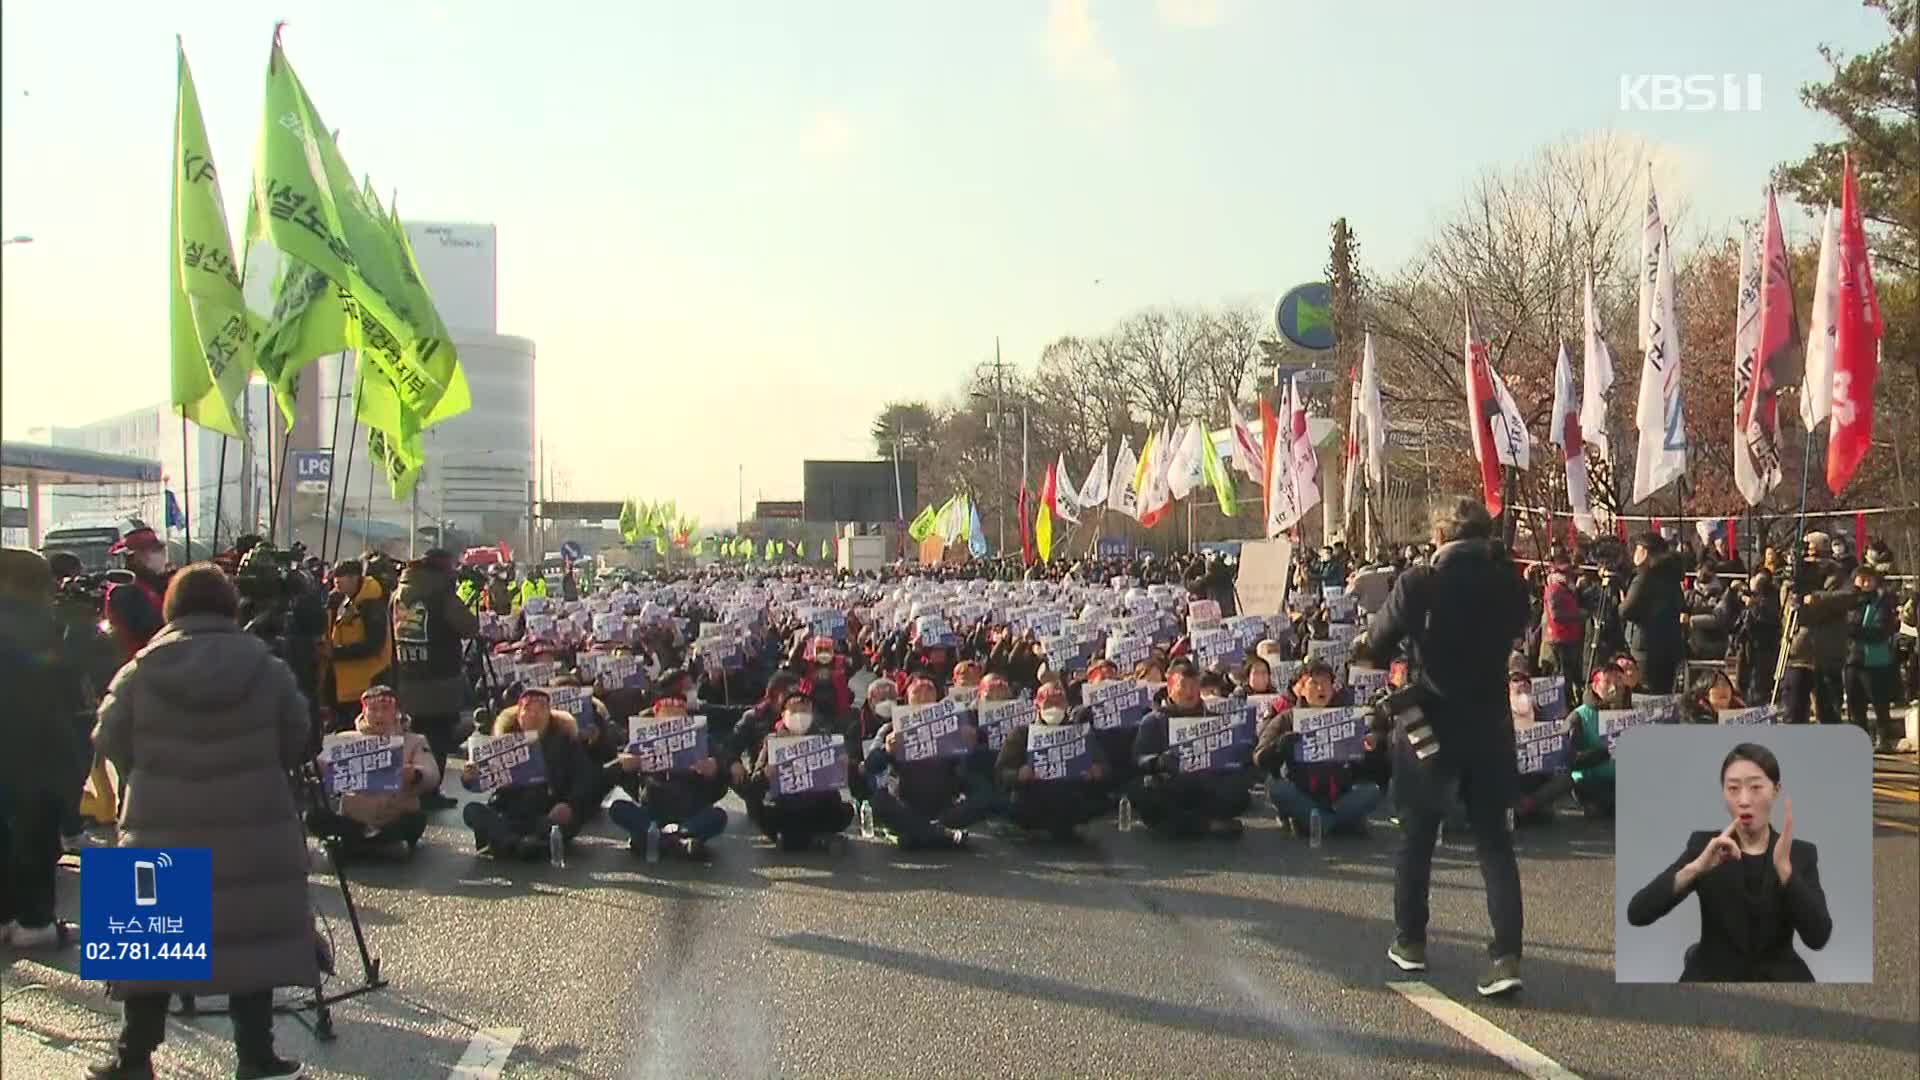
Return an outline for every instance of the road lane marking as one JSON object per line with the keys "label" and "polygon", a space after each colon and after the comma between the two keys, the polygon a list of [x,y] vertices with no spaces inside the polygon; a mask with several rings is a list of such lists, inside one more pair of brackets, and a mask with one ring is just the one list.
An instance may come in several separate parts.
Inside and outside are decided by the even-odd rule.
{"label": "road lane marking", "polygon": [[1386,984],[1416,1006],[1471,1042],[1485,1050],[1532,1080],[1581,1080],[1577,1075],[1469,1009],[1455,1002],[1428,984],[1420,981],[1400,982],[1390,981]]}
{"label": "road lane marking", "polygon": [[519,1028],[494,1028],[477,1030],[462,1057],[449,1074],[449,1080],[498,1080],[523,1031]]}

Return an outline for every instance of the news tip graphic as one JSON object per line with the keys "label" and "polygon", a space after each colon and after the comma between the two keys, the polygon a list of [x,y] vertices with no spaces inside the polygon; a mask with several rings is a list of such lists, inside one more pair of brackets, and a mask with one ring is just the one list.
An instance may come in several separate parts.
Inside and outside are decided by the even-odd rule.
{"label": "news tip graphic", "polygon": [[211,853],[209,849],[88,848],[81,853],[81,978],[91,980],[203,980],[211,977],[209,950],[211,927]]}

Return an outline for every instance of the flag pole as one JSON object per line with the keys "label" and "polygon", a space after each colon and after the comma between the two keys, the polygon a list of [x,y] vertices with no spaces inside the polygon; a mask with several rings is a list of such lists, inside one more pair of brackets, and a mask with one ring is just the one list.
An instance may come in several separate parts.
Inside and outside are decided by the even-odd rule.
{"label": "flag pole", "polygon": [[[351,472],[354,458],[354,451],[359,429],[356,399],[356,409],[351,419],[346,472],[341,481],[341,498],[339,511],[334,523],[334,534],[332,543],[333,555],[329,556],[327,552],[328,546],[323,535],[322,558],[324,562],[337,558],[339,545],[350,495]],[[371,471],[372,464],[370,459],[369,467]]]}
{"label": "flag pole", "polygon": [[[323,517],[320,538],[319,554],[324,563],[327,559],[332,521],[332,498],[334,491],[334,466],[338,465],[338,422],[344,397],[344,376],[347,352],[343,350],[339,356],[333,388],[335,392],[335,406],[328,444],[330,458],[326,489],[323,501]],[[350,449],[348,461],[350,466],[352,453]]]}
{"label": "flag pole", "polygon": [[[278,519],[285,500],[284,483],[286,470],[290,456],[292,433],[288,432],[282,435],[277,472],[270,478],[273,512],[273,520],[270,526],[270,543],[277,534]],[[294,528],[289,511],[289,546],[293,541]],[[275,422],[270,415],[267,423],[271,424]],[[268,467],[273,468],[271,460]]]}
{"label": "flag pole", "polygon": [[191,516],[187,509],[191,504],[190,464],[188,458],[188,442],[187,421],[183,410],[181,417],[182,487],[182,508],[185,563],[191,563],[193,554],[191,544]]}
{"label": "flag pole", "polygon": [[[275,463],[273,449],[273,406],[270,402],[267,408],[267,414],[263,419],[265,430],[267,473],[268,484],[267,495],[268,536],[267,541],[269,547],[274,545],[277,530],[276,503],[276,493],[273,487],[275,475]],[[252,483],[252,473],[249,469],[248,483]],[[249,408],[250,406],[250,383],[249,385]]]}
{"label": "flag pole", "polygon": [[226,485],[226,468],[229,437],[222,433],[218,465],[218,477],[216,489],[215,511],[212,538],[210,542],[210,556],[217,555],[223,509],[224,492]]}

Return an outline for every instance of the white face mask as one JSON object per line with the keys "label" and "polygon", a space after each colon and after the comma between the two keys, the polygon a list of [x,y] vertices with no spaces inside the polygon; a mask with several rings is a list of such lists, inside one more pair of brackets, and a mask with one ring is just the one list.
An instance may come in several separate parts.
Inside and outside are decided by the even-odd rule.
{"label": "white face mask", "polygon": [[1530,716],[1533,711],[1534,703],[1530,693],[1515,693],[1510,695],[1510,709],[1516,716]]}
{"label": "white face mask", "polygon": [[785,715],[784,723],[787,730],[795,734],[806,734],[811,730],[814,715],[810,712],[790,712]]}
{"label": "white face mask", "polygon": [[166,564],[166,554],[157,550],[138,553],[137,562],[139,567],[152,575],[158,575],[164,572]]}
{"label": "white face mask", "polygon": [[1043,722],[1049,725],[1058,725],[1064,720],[1067,714],[1067,710],[1059,707],[1051,707],[1040,710],[1040,715]]}
{"label": "white face mask", "polygon": [[876,716],[886,719],[890,719],[894,713],[895,702],[890,699],[883,699],[872,703],[872,710]]}

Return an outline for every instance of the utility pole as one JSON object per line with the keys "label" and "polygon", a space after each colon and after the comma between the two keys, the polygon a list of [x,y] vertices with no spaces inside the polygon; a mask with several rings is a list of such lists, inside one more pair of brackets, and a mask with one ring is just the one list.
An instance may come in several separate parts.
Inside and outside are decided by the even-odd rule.
{"label": "utility pole", "polygon": [[739,522],[745,522],[744,507],[744,464],[739,464],[738,469],[737,484],[737,517],[736,532]]}
{"label": "utility pole", "polygon": [[[1006,366],[1002,358],[999,339],[996,335],[994,363],[990,366],[993,373],[993,395],[989,425],[995,434],[995,453],[998,481],[998,496],[1003,499],[1008,491],[1006,480],[1005,428],[1008,417],[1005,400],[1005,378]],[[1006,503],[996,499],[998,514],[998,551],[1003,554],[1006,550]]]}

